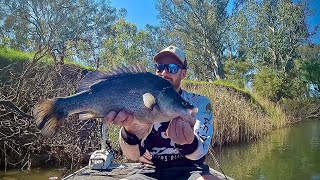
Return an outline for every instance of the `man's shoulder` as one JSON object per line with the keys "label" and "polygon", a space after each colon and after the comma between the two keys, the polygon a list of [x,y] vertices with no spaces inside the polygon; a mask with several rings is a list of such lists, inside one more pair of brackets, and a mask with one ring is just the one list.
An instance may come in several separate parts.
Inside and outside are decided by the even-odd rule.
{"label": "man's shoulder", "polygon": [[206,96],[199,94],[191,92],[189,92],[185,90],[183,90],[183,98],[184,98],[188,101],[192,103],[196,102],[201,103],[210,103],[210,99]]}

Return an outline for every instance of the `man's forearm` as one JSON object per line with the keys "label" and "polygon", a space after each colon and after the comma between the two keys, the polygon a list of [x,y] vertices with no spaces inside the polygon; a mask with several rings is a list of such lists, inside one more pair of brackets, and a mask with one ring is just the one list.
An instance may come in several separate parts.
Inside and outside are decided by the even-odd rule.
{"label": "man's forearm", "polygon": [[129,159],[135,161],[137,161],[141,156],[141,154],[140,149],[141,151],[140,145],[141,141],[140,141],[133,136],[127,133],[122,127],[119,134],[119,143],[124,155]]}
{"label": "man's forearm", "polygon": [[120,136],[119,140],[121,149],[122,149],[122,151],[126,158],[131,159],[129,160],[137,161],[140,157],[139,145],[129,145],[123,140],[121,136]]}

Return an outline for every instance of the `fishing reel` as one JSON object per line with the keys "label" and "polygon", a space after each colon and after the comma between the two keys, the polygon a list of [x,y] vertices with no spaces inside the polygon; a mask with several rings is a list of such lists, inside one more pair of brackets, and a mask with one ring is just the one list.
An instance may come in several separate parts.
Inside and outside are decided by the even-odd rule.
{"label": "fishing reel", "polygon": [[111,164],[114,158],[114,154],[112,150],[100,149],[102,150],[96,150],[90,157],[89,161],[89,165],[88,165],[90,169],[95,170],[106,170]]}
{"label": "fishing reel", "polygon": [[106,127],[104,123],[102,123],[101,128],[101,149],[99,150],[94,151],[91,155],[89,160],[89,164],[88,165],[90,169],[95,170],[105,170],[111,165],[113,160],[114,160],[114,152],[111,148],[107,149],[106,148],[106,142],[107,138]]}

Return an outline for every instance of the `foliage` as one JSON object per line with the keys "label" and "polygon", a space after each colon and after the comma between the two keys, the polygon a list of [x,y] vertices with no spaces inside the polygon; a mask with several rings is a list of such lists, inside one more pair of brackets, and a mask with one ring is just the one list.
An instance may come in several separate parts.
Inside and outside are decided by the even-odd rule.
{"label": "foliage", "polygon": [[224,65],[226,76],[226,80],[231,82],[242,88],[246,87],[246,83],[252,79],[251,76],[252,72],[254,68],[252,62],[251,62],[247,60],[235,60],[229,59],[231,60],[227,60]]}
{"label": "foliage", "polygon": [[265,97],[275,102],[279,101],[282,96],[283,98],[284,90],[284,84],[285,84],[284,80],[284,76],[278,71],[267,68],[266,68],[262,70],[255,76],[254,85],[254,91],[259,95],[263,97]]}
{"label": "foliage", "polygon": [[172,34],[169,34],[165,27],[161,26],[157,26],[149,25],[147,24],[145,29],[148,33],[149,35],[149,39],[146,43],[147,48],[148,52],[148,54],[151,58],[153,56],[169,45],[173,44],[177,45],[178,44],[176,40],[176,38],[172,37]]}
{"label": "foliage", "polygon": [[221,145],[227,143],[245,142],[260,137],[264,134],[269,132],[272,128],[271,120],[269,116],[265,113],[261,107],[251,103],[251,95],[236,90],[232,88],[219,85],[215,85],[212,83],[191,83],[183,84],[183,87],[188,90],[195,93],[205,95],[211,100],[213,108],[214,120],[214,139],[213,143],[216,145]]}
{"label": "foliage", "polygon": [[32,59],[33,55],[32,53],[26,53],[21,51],[17,51],[9,48],[0,48],[0,67],[3,67],[8,64],[17,62],[21,61],[30,60]]}
{"label": "foliage", "polygon": [[81,47],[87,47],[86,49],[82,48],[80,51],[93,54],[94,49],[98,49],[100,43],[103,39],[98,37],[105,34],[108,30],[111,23],[115,20],[116,14],[115,9],[110,7],[104,0],[100,1],[87,0],[85,1],[68,1],[64,0],[54,1],[47,0],[43,1],[34,0],[22,1],[24,0],[14,1],[7,1],[1,0],[0,12],[4,15],[0,17],[4,23],[1,29],[2,45],[8,47],[25,51],[36,52],[33,60],[36,61],[47,55],[51,55],[56,63],[63,63],[64,56],[70,56]]}
{"label": "foliage", "polygon": [[7,71],[12,67],[17,70],[22,70],[23,68],[23,64],[27,63],[32,61],[33,54],[14,50],[9,48],[4,48],[0,47],[0,83],[7,80],[9,77],[10,79],[10,74],[6,74]]}
{"label": "foliage", "polygon": [[174,34],[176,38],[179,37],[177,43],[181,42],[186,50],[191,63],[189,63],[193,70],[195,77],[201,80],[225,79],[224,74],[222,61],[223,59],[223,53],[226,48],[226,32],[228,29],[228,16],[226,12],[226,9],[228,2],[221,0],[207,0],[203,1],[191,0],[182,1],[168,0],[159,0],[157,4],[157,8],[159,11],[162,25],[167,28],[170,33],[167,34]]}
{"label": "foliage", "polygon": [[320,98],[320,70],[319,72],[320,66],[320,45],[315,45],[311,44],[300,49],[301,59],[302,57],[303,62],[301,63],[300,70],[308,83],[310,87],[310,96]]}
{"label": "foliage", "polygon": [[281,128],[289,124],[290,122],[290,118],[288,118],[288,116],[285,110],[283,110],[282,106],[278,103],[271,102],[268,98],[256,95],[255,93],[252,98],[256,101],[256,103],[263,107],[265,113],[269,116],[271,120],[272,128],[275,129]]}
{"label": "foliage", "polygon": [[296,3],[286,0],[282,1],[278,0],[265,0],[261,1],[243,1],[235,13],[233,31],[235,34],[235,48],[239,48],[239,57],[254,60],[259,66],[263,65],[278,70],[288,73],[293,69],[293,60],[298,57],[298,48],[304,45],[310,36],[308,32],[306,24],[307,12],[307,4],[301,1]]}
{"label": "foliage", "polygon": [[[0,94],[0,104],[1,108],[0,113],[0,128],[1,132],[0,137],[1,152],[0,153],[1,157],[6,157],[0,159],[0,166],[17,167],[27,168],[35,167],[37,160],[35,157],[40,157],[43,161],[37,164],[43,166],[43,162],[53,162],[57,164],[63,165],[72,169],[74,164],[78,163],[88,150],[90,152],[98,148],[98,131],[99,127],[95,123],[87,122],[77,122],[75,116],[69,118],[69,121],[62,124],[56,136],[52,139],[46,139],[41,136],[32,116],[30,114],[31,110],[35,103],[44,98],[50,98],[68,95],[74,93],[78,81],[83,77],[84,73],[83,69],[73,66],[68,65],[58,66],[42,63],[38,63],[24,81],[20,81],[21,75],[25,69],[18,70],[13,67],[7,67],[7,71],[1,72],[2,75],[9,77],[6,81],[1,77]],[[18,91],[21,91],[19,97],[15,98]],[[21,62],[23,68],[27,62]]]}
{"label": "foliage", "polygon": [[254,92],[261,96],[269,99],[274,102],[278,102],[283,98],[303,97],[307,95],[308,89],[307,84],[304,77],[300,72],[300,65],[299,67],[300,61],[294,61],[295,68],[288,74],[286,74],[282,71],[278,70],[274,70],[270,68],[264,68],[256,74],[253,85],[254,85]]}
{"label": "foliage", "polygon": [[303,67],[302,65],[304,75],[307,81],[310,82],[311,88],[311,93],[313,97],[320,97],[320,70],[319,72],[320,66],[320,61],[313,61],[315,62],[306,61],[305,63],[304,61]]}
{"label": "foliage", "polygon": [[103,62],[105,67],[110,68],[114,66],[121,65],[136,65],[138,64],[146,66],[151,58],[147,53],[146,42],[149,41],[149,35],[146,31],[140,30],[138,32],[136,25],[125,21],[124,19],[121,19],[112,26],[111,31],[114,33],[108,37],[104,43],[104,51],[103,58],[105,61]]}

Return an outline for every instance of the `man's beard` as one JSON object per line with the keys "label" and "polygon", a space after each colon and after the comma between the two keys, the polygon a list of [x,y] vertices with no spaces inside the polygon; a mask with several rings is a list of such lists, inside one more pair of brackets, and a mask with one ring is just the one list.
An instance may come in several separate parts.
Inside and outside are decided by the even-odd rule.
{"label": "man's beard", "polygon": [[173,80],[171,78],[165,77],[164,78],[170,82],[172,84],[173,84]]}
{"label": "man's beard", "polygon": [[174,81],[170,78],[164,78],[167,80],[175,87],[173,88],[177,90],[180,89],[180,83],[176,82],[172,82]]}

